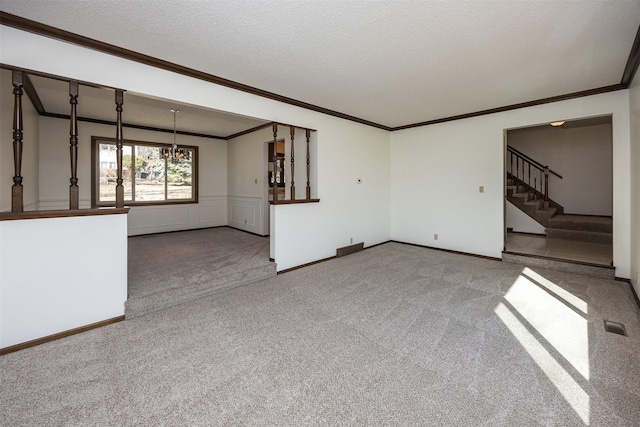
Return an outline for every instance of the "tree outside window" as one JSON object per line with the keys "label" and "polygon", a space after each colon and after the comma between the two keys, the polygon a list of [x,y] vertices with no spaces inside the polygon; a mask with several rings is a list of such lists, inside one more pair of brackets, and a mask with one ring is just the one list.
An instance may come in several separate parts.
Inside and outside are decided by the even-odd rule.
{"label": "tree outside window", "polygon": [[[170,145],[136,141],[123,141],[123,184],[125,191],[125,202],[129,205],[144,205],[174,203],[197,203],[197,147],[185,146],[180,147],[189,151],[189,159],[181,159],[163,158],[161,149],[170,147]],[[115,192],[117,172],[116,165],[116,148],[115,139],[92,137],[92,174],[94,182],[92,194],[92,202],[94,206],[113,206],[115,202]]]}

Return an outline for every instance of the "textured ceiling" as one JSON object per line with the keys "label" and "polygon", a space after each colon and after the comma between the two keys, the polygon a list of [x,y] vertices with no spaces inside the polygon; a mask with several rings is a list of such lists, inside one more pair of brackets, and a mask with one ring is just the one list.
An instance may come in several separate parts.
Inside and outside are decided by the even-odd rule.
{"label": "textured ceiling", "polygon": [[0,0],[0,10],[274,93],[391,127],[400,126],[617,84],[621,79],[640,21],[640,0],[494,1],[341,1],[331,0],[297,1],[94,0],[86,1],[58,0]]}
{"label": "textured ceiling", "polygon": [[[129,124],[171,129],[173,128],[173,113],[169,110],[174,109],[180,110],[176,118],[176,126],[177,130],[214,136],[225,137],[267,123],[266,121],[169,101],[160,99],[146,97],[130,92],[126,92],[123,117],[125,122]],[[114,91],[80,85],[77,112],[80,117],[109,121],[115,121],[115,114]],[[46,112],[58,114],[68,115],[70,111],[68,91],[68,83],[43,77],[31,76],[33,84]],[[10,71],[3,70],[8,75]]]}

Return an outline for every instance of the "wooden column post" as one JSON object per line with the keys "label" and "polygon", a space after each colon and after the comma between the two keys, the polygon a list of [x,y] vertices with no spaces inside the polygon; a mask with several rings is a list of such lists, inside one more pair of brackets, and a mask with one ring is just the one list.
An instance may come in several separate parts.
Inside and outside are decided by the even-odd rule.
{"label": "wooden column post", "polygon": [[23,146],[23,113],[22,109],[23,81],[23,71],[13,70],[12,77],[14,100],[13,129],[13,143],[14,165],[14,171],[12,191],[12,212],[21,212],[24,210],[23,199],[23,191],[21,169]]}
{"label": "wooden column post", "polygon": [[77,101],[79,90],[79,86],[77,81],[69,81],[69,92],[71,109],[70,114],[70,161],[71,173],[69,193],[69,210],[75,210],[79,209],[79,193],[77,173],[78,141],[77,114]]}
{"label": "wooden column post", "polygon": [[307,174],[306,193],[306,198],[307,200],[311,199],[310,175],[310,153],[309,149],[310,131],[309,129],[306,129],[306,170]]}
{"label": "wooden column post", "polygon": [[291,179],[290,198],[291,200],[295,200],[295,180],[294,151],[294,144],[295,128],[292,126],[290,126],[291,146]]}
{"label": "wooden column post", "polygon": [[116,127],[116,157],[117,167],[116,190],[116,208],[120,208],[124,207],[124,197],[123,176],[123,172],[122,168],[123,164],[123,143],[122,120],[123,90],[115,90],[115,99],[117,116]]}
{"label": "wooden column post", "polygon": [[272,176],[273,180],[272,184],[273,198],[273,204],[277,204],[278,200],[277,185],[276,179],[277,171],[277,135],[278,127],[277,123],[273,123],[272,127],[273,133],[273,159],[272,157],[273,165],[273,169]]}

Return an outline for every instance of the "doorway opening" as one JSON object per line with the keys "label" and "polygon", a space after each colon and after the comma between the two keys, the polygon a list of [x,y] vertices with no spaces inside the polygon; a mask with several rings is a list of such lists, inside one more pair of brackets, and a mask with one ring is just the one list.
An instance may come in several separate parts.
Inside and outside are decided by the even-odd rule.
{"label": "doorway opening", "polygon": [[613,239],[612,235],[613,201],[612,115],[608,115],[507,130],[505,136],[505,252],[606,266],[613,266]]}

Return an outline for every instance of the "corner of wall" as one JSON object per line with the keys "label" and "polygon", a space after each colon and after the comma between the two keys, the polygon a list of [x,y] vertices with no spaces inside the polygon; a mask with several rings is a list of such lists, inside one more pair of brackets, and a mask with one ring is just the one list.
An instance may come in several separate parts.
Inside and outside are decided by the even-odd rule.
{"label": "corner of wall", "polygon": [[640,295],[640,187],[640,77],[637,72],[629,90],[630,132],[631,183],[630,194],[631,199],[630,203],[631,217],[636,219],[631,221],[631,281],[637,294]]}

